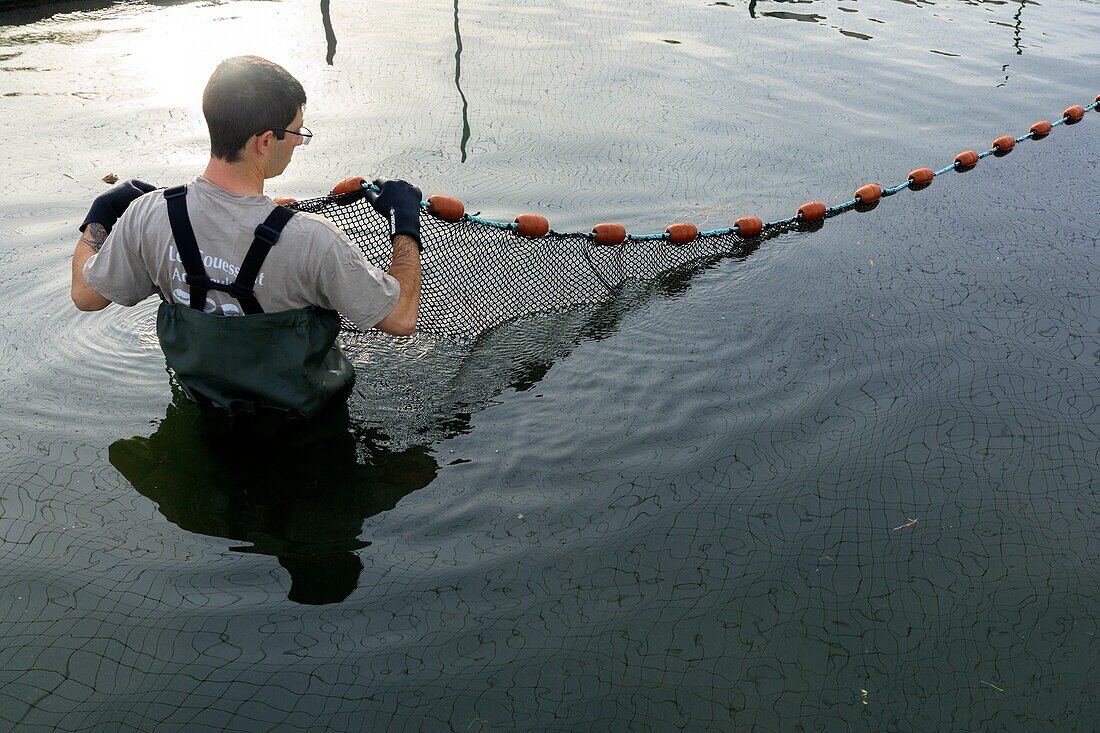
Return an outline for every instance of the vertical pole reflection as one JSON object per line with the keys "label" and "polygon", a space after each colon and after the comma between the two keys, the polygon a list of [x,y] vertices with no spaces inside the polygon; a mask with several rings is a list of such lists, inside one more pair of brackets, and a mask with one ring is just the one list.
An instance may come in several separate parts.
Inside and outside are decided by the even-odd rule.
{"label": "vertical pole reflection", "polygon": [[[1025,6],[1031,0],[1018,0],[1019,6],[1014,15],[1014,26],[1013,45],[1016,50],[1016,55],[1023,55],[1022,32],[1023,34],[1022,17],[1022,13]],[[1002,70],[1005,74],[1004,81],[998,84],[997,87],[1003,87],[1007,85],[1010,80],[1011,75],[1007,72],[1011,64],[1006,63],[1002,66]]]}
{"label": "vertical pole reflection", "polygon": [[1020,0],[1020,4],[1015,16],[1015,21],[1014,44],[1018,55],[1023,55],[1022,44],[1022,14],[1024,6],[1030,1],[1028,0]]}
{"label": "vertical pole reflection", "polygon": [[336,51],[337,41],[331,21],[330,10],[330,0],[320,0],[320,5],[323,25],[327,43],[327,53],[326,60],[328,65],[332,66]]}
{"label": "vertical pole reflection", "polygon": [[462,101],[462,109],[463,131],[460,144],[461,162],[467,162],[467,143],[470,137],[470,129],[468,117],[468,103],[460,84],[462,44],[459,23],[459,7],[458,0],[454,0],[454,25],[456,42],[455,85]]}

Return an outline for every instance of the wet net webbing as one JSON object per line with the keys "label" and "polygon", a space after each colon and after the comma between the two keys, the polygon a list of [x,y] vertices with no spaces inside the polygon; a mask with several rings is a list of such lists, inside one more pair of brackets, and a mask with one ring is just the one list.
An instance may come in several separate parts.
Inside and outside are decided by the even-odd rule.
{"label": "wet net webbing", "polygon": [[[446,222],[421,209],[422,287],[417,329],[446,337],[472,338],[490,328],[522,315],[558,310],[584,303],[599,302],[629,278],[648,279],[678,266],[707,256],[739,254],[757,245],[733,234],[701,237],[688,244],[672,245],[660,240],[628,241],[613,246],[601,245],[581,233],[569,234],[551,233],[536,239],[523,237],[510,230],[471,220]],[[386,221],[363,199],[352,193],[298,202],[296,209],[322,215],[336,223],[375,265],[386,270],[393,254]],[[353,325],[344,321],[345,330],[354,331]]]}
{"label": "wet net webbing", "polygon": [[[893,186],[863,185],[849,200],[829,206],[817,200],[805,204],[791,217],[765,222],[756,217],[744,217],[728,228],[701,232],[691,224],[676,224],[663,234],[631,235],[618,225],[601,225],[591,232],[560,233],[551,230],[535,238],[521,235],[516,223],[500,222],[462,213],[460,202],[450,200],[459,210],[443,219],[434,205],[423,201],[420,215],[423,244],[421,301],[417,329],[447,337],[472,338],[492,327],[526,314],[552,311],[601,300],[629,279],[649,279],[683,265],[710,257],[746,255],[764,239],[795,227],[817,228],[827,219],[853,209],[871,209],[882,199],[907,189],[920,190],[948,172],[966,172],[988,157],[1008,155],[1017,143],[1046,138],[1056,127],[1079,123],[1087,112],[1100,109],[1100,94],[1091,104],[1070,106],[1056,122],[1038,121],[1023,136],[999,136],[984,152],[964,151],[942,169],[919,168],[909,173],[905,180]],[[386,221],[365,201],[361,188],[296,203],[295,208],[327,217],[339,226],[375,266],[386,269],[393,255]],[[597,230],[609,226],[616,229],[609,237]],[[354,332],[356,327],[344,320],[344,330]]]}

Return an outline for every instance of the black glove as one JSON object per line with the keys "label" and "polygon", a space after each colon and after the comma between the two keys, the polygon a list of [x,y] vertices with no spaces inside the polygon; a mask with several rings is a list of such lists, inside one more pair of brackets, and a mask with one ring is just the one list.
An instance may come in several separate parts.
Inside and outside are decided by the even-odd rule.
{"label": "black glove", "polygon": [[109,232],[131,203],[144,194],[157,189],[153,185],[137,179],[131,179],[117,184],[95,199],[85,219],[79,228],[82,233],[89,223],[99,223]]}
{"label": "black glove", "polygon": [[379,178],[372,183],[380,190],[367,190],[365,196],[377,212],[386,217],[389,224],[391,239],[398,235],[407,235],[414,239],[419,249],[423,250],[420,238],[420,229],[419,216],[422,193],[420,189],[402,180],[387,180]]}

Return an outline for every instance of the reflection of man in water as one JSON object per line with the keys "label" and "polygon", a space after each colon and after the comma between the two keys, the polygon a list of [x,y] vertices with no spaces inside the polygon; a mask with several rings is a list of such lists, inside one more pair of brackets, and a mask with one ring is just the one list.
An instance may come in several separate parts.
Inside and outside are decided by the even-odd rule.
{"label": "reflection of man in water", "polygon": [[[371,435],[353,435],[345,401],[335,401],[296,432],[285,424],[277,442],[256,440],[256,445],[241,444],[251,439],[244,432],[222,433],[175,389],[174,399],[156,433],[150,437],[119,440],[109,447],[110,461],[138,491],[156,503],[165,518],[187,531],[250,543],[233,550],[275,556],[291,577],[288,599],[302,604],[322,604],[343,601],[356,587],[363,565],[356,552],[370,544],[359,539],[364,519],[393,508],[403,496],[432,482],[439,466],[422,448],[415,447],[393,454],[371,444]],[[356,447],[370,449],[374,465],[360,465],[356,459]]]}
{"label": "reflection of man in water", "polygon": [[338,227],[322,217],[285,208],[264,195],[265,180],[282,174],[298,147],[308,144],[314,135],[302,124],[306,97],[302,85],[281,66],[252,55],[222,61],[211,77],[203,94],[203,111],[210,131],[211,155],[204,173],[191,183],[161,191],[138,180],[123,182],[96,198],[81,227],[82,237],[73,254],[71,298],[80,310],[101,310],[113,302],[130,307],[155,294],[161,298],[156,330],[166,359],[189,398],[236,414],[271,408],[292,415],[312,415],[334,396],[344,394],[355,373],[336,341],[342,315],[364,331],[373,328],[403,336],[415,330],[420,291],[419,222],[421,191],[402,181],[376,181],[377,189],[362,193],[389,222],[394,255],[388,273],[373,267]]}

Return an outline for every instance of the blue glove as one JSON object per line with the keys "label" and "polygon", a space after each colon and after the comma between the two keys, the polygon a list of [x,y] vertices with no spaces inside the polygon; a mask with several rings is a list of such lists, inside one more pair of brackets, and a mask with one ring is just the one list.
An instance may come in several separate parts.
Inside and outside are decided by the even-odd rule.
{"label": "blue glove", "polygon": [[414,239],[419,249],[423,250],[420,238],[420,227],[419,216],[422,193],[420,189],[402,180],[387,180],[380,178],[372,182],[379,190],[367,190],[365,196],[376,211],[385,217],[389,223],[391,240],[398,235],[406,235]]}
{"label": "blue glove", "polygon": [[137,179],[131,179],[117,184],[96,198],[79,228],[82,233],[90,223],[99,223],[109,232],[131,203],[144,194],[157,189],[153,185]]}

